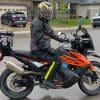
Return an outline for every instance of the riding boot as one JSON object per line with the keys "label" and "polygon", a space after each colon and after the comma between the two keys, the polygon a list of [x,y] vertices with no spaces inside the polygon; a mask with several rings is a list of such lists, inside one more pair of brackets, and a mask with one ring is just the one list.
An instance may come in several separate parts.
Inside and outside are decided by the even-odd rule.
{"label": "riding boot", "polygon": [[45,76],[45,80],[43,84],[48,87],[56,89],[57,87],[54,83],[54,81],[53,83],[54,77],[58,69],[61,64],[62,63],[55,62],[53,61]]}

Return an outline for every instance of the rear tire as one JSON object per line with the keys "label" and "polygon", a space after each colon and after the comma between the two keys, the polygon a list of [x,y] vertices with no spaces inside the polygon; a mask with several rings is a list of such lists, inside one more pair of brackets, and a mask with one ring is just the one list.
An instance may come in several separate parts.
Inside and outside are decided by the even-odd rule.
{"label": "rear tire", "polygon": [[2,73],[1,77],[1,81],[0,86],[1,84],[1,90],[4,94],[6,96],[12,99],[18,99],[16,100],[21,99],[26,97],[32,92],[34,85],[33,84],[25,87],[26,88],[22,87],[17,87],[14,83],[13,78],[14,80],[14,75],[12,78],[9,83],[9,84],[8,86],[7,81],[10,75],[13,74],[17,75],[17,74],[8,69],[7,69]]}
{"label": "rear tire", "polygon": [[[91,61],[92,64],[97,68],[99,69],[99,71],[98,70],[96,70],[96,73],[99,73],[99,76],[98,77],[99,77],[99,85],[98,88],[92,90],[90,90],[84,85],[84,81],[83,78],[79,80],[78,84],[80,88],[86,94],[90,96],[94,96],[94,95],[97,95],[100,94],[100,62],[97,62],[97,61]],[[90,83],[87,83],[87,84],[90,84]],[[95,85],[91,83],[92,85]],[[97,75],[98,75],[98,74]],[[87,80],[88,81],[88,80]],[[93,88],[94,88],[94,87]]]}

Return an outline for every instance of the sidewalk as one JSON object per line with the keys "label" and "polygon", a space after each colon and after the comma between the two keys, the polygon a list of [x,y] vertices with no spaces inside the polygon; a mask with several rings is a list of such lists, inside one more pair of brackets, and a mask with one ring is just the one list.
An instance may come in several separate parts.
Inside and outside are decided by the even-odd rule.
{"label": "sidewalk", "polygon": [[[0,30],[10,31],[14,32],[15,35],[23,34],[27,34],[30,33],[30,22],[29,22],[26,27],[19,26],[17,27],[10,27],[6,25],[1,25],[0,23]],[[77,26],[73,26],[74,27],[59,28],[61,27],[54,27],[52,28],[56,31],[67,31],[77,29]],[[91,25],[84,25],[84,27],[89,28],[91,28]]]}

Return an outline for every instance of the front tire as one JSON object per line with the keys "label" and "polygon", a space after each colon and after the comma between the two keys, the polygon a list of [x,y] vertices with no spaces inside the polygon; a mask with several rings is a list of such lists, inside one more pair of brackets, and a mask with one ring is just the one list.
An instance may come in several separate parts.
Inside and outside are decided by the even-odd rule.
{"label": "front tire", "polygon": [[[96,67],[97,70],[95,71],[98,77],[97,81],[98,80],[98,84],[95,84],[95,83],[88,83],[89,81],[91,82],[89,78],[87,78],[87,76],[85,76],[85,78],[83,76],[82,79],[79,80],[78,84],[80,88],[86,94],[90,96],[94,96],[94,95],[97,95],[100,94],[100,62],[97,62],[97,61],[91,61],[91,62]],[[92,89],[88,89],[89,88],[89,86],[92,86]],[[96,89],[95,86],[97,86]],[[87,86],[85,86],[87,84]],[[87,87],[88,86],[88,88]],[[86,82],[85,81],[86,81]],[[97,85],[98,85],[98,86]],[[93,88],[94,88],[94,89]]]}
{"label": "front tire", "polygon": [[[34,85],[33,84],[25,87],[16,87],[16,86],[13,81],[15,77],[17,74],[8,69],[7,69],[2,73],[1,78],[1,84],[0,82],[1,86],[1,90],[4,94],[6,96],[12,99],[21,99],[26,97],[32,92]],[[13,76],[12,79],[10,79],[8,78],[12,75]]]}

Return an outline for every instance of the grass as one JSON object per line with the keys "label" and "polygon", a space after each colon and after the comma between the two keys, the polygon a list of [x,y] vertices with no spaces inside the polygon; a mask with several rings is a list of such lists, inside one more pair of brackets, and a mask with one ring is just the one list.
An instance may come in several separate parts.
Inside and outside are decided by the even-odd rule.
{"label": "grass", "polygon": [[[50,22],[51,25],[55,27],[68,27],[75,26],[79,25],[79,19],[52,19]],[[91,24],[91,20],[87,19],[84,19],[84,21],[83,25],[87,25]]]}

